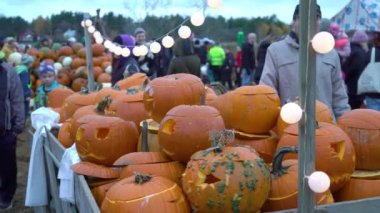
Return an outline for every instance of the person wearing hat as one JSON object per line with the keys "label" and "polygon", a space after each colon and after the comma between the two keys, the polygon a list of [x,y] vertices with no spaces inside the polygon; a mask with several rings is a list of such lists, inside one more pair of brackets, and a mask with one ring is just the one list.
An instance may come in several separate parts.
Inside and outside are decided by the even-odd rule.
{"label": "person wearing hat", "polygon": [[[283,105],[290,101],[295,101],[300,96],[299,67],[299,9],[300,11],[299,5],[297,5],[293,15],[293,26],[292,30],[283,40],[275,42],[269,46],[267,52],[260,84],[266,85],[270,86],[276,90],[281,100],[281,104]],[[339,57],[336,51],[333,50],[326,54],[316,54],[316,99],[327,105],[336,119],[338,118],[346,112],[350,110],[348,99],[344,83],[341,77],[341,67]],[[319,23],[321,16],[321,11],[318,4],[316,8],[317,20],[317,31],[319,31]]]}
{"label": "person wearing hat", "polygon": [[48,94],[56,88],[65,88],[64,86],[59,84],[56,79],[55,70],[54,65],[48,62],[43,62],[40,64],[39,71],[39,79],[41,80],[41,84],[36,90],[34,100],[34,109],[37,109],[41,107],[47,107],[47,100]]}
{"label": "person wearing hat", "polygon": [[368,36],[365,31],[356,31],[353,36],[351,40],[350,49],[350,54],[345,61],[342,66],[343,70],[345,73],[345,82],[347,86],[347,90],[349,99],[349,103],[352,109],[360,108],[364,98],[360,95],[357,95],[357,90],[358,80],[362,72],[365,68],[369,62],[367,55],[368,49]]}
{"label": "person wearing hat", "polygon": [[12,37],[8,37],[5,39],[5,43],[2,49],[3,54],[4,52],[5,58],[6,59],[8,59],[9,55],[14,52],[17,52],[17,47],[18,45],[16,40],[14,40],[16,39]]}
{"label": "person wearing hat", "polygon": [[157,65],[155,59],[155,54],[154,54],[149,50],[149,46],[146,42],[146,33],[144,29],[139,27],[140,28],[136,28],[134,32],[134,36],[136,40],[136,46],[145,45],[147,46],[149,51],[148,51],[147,55],[139,56],[135,56],[135,59],[138,61],[139,67],[140,72],[143,72],[152,79],[156,77],[157,75]]}

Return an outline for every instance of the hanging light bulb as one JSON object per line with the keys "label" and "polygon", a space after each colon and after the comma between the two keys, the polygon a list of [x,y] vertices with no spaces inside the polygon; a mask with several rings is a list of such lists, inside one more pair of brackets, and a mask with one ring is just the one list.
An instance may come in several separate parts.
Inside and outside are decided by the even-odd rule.
{"label": "hanging light bulb", "polygon": [[317,33],[313,38],[311,42],[312,44],[313,49],[317,52],[321,54],[325,54],[329,52],[334,48],[335,44],[335,40],[331,33],[324,31]]}
{"label": "hanging light bulb", "polygon": [[100,38],[95,38],[95,42],[98,44],[102,44],[104,40],[103,37],[98,37]]}
{"label": "hanging light bulb", "polygon": [[140,46],[139,48],[139,46],[135,46],[132,51],[133,55],[137,56],[137,57],[141,56]]}
{"label": "hanging light bulb", "polygon": [[126,47],[122,48],[121,56],[122,55],[124,57],[128,57],[130,55],[130,51],[129,48]]}
{"label": "hanging light bulb", "polygon": [[95,31],[93,34],[93,36],[95,39],[103,36],[101,34],[99,31]]}
{"label": "hanging light bulb", "polygon": [[112,44],[113,43],[109,40],[105,40],[104,42],[104,46],[108,49],[110,49],[110,48]]}
{"label": "hanging light bulb", "polygon": [[330,185],[330,181],[331,182],[329,177],[326,173],[319,171],[315,171],[317,172],[313,172],[308,178],[308,184],[311,190],[316,193],[321,193],[325,192],[329,189]]}
{"label": "hanging light bulb", "polygon": [[207,0],[207,3],[209,7],[213,9],[217,9],[220,8],[221,4],[222,4],[222,0]]}
{"label": "hanging light bulb", "polygon": [[85,20],[81,21],[81,26],[84,27],[85,27],[85,21],[83,21]]}
{"label": "hanging light bulb", "polygon": [[302,117],[302,111],[301,107],[297,104],[292,102],[290,102],[281,107],[280,115],[283,121],[289,124],[293,124],[298,122]]}
{"label": "hanging light bulb", "polygon": [[191,35],[191,30],[188,26],[184,25],[180,27],[178,31],[179,36],[183,39],[186,39],[190,37]]}
{"label": "hanging light bulb", "polygon": [[204,23],[205,19],[205,18],[202,12],[200,11],[198,11],[194,13],[191,17],[190,21],[192,24],[192,25],[196,26],[200,26]]}
{"label": "hanging light bulb", "polygon": [[166,48],[171,48],[174,44],[174,39],[170,36],[169,35],[165,36],[162,40],[162,45]]}
{"label": "hanging light bulb", "polygon": [[157,42],[155,40],[154,42],[150,44],[150,51],[153,53],[159,53],[161,49],[161,45]]}
{"label": "hanging light bulb", "polygon": [[87,29],[90,34],[91,32],[91,34],[95,32],[95,30],[96,30],[94,26],[89,26]]}
{"label": "hanging light bulb", "polygon": [[88,27],[92,26],[92,21],[90,19],[86,19],[88,20],[85,20],[85,26]]}
{"label": "hanging light bulb", "polygon": [[121,55],[122,53],[122,48],[120,46],[116,46],[115,44],[115,50],[114,51],[115,55]]}
{"label": "hanging light bulb", "polygon": [[117,46],[112,43],[110,47],[109,48],[109,49],[111,53],[115,53]]}

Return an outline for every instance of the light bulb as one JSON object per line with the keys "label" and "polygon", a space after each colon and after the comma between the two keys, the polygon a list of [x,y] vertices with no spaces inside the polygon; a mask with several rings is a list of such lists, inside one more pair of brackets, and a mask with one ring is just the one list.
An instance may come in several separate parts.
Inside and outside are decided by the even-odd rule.
{"label": "light bulb", "polygon": [[143,56],[147,55],[149,50],[148,49],[146,45],[142,45],[138,48],[140,48],[140,55]]}
{"label": "light bulb", "polygon": [[297,104],[292,102],[290,102],[281,107],[280,115],[282,120],[287,123],[289,124],[293,124],[299,122],[299,121],[302,117],[302,111],[301,107]]}
{"label": "light bulb", "polygon": [[317,33],[313,38],[311,42],[312,44],[313,49],[317,52],[321,54],[325,54],[329,52],[334,48],[335,44],[335,40],[331,33],[324,31]]}
{"label": "light bulb", "polygon": [[84,27],[85,27],[85,21],[83,21],[85,20],[81,21],[81,26]]}
{"label": "light bulb", "polygon": [[161,49],[161,45],[157,42],[155,40],[154,42],[150,44],[150,51],[153,53],[159,53]]}
{"label": "light bulb", "polygon": [[112,42],[110,48],[109,46],[109,50],[111,53],[115,53],[116,47],[117,49],[116,44],[115,46]]}
{"label": "light bulb", "polygon": [[105,40],[104,45],[107,49],[111,49],[110,48],[112,44],[113,43],[109,40]]}
{"label": "light bulb", "polygon": [[198,11],[196,12],[192,15],[190,20],[193,25],[196,26],[200,26],[204,23],[205,19],[205,18],[202,12]]}
{"label": "light bulb", "polygon": [[130,51],[129,48],[126,47],[122,48],[121,56],[122,55],[124,57],[128,57],[130,55]]}
{"label": "light bulb", "polygon": [[165,36],[162,40],[162,45],[166,48],[171,48],[174,44],[174,39],[170,36],[169,35]]}
{"label": "light bulb", "polygon": [[330,186],[330,180],[329,176],[325,173],[320,171],[315,171],[317,172],[313,172],[308,178],[308,184],[311,190],[316,193],[322,193],[328,190]]}
{"label": "light bulb", "polygon": [[98,44],[102,44],[104,40],[103,37],[98,37],[100,38],[95,38],[95,42]]}
{"label": "light bulb", "polygon": [[121,55],[122,53],[122,48],[119,46],[115,46],[115,50],[114,51],[115,55]]}
{"label": "light bulb", "polygon": [[207,3],[209,7],[213,9],[217,9],[220,8],[221,4],[222,4],[222,0],[207,0]]}
{"label": "light bulb", "polygon": [[90,19],[86,19],[88,20],[85,20],[85,26],[88,27],[92,26],[92,21]]}
{"label": "light bulb", "polygon": [[132,51],[133,55],[137,56],[138,58],[141,54],[140,47],[139,46],[135,46]]}
{"label": "light bulb", "polygon": [[179,36],[183,39],[186,39],[190,37],[191,35],[191,30],[188,26],[184,25],[180,27],[178,31]]}
{"label": "light bulb", "polygon": [[99,31],[95,31],[93,34],[93,37],[96,39],[102,37],[101,33]]}
{"label": "light bulb", "polygon": [[96,29],[95,28],[94,26],[89,26],[87,30],[88,30],[89,33],[94,33]]}

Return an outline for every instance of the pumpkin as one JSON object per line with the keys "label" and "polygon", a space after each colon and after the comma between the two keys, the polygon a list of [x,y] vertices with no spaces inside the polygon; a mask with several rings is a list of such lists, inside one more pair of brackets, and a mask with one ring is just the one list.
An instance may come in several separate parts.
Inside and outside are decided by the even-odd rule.
{"label": "pumpkin", "polygon": [[[279,211],[281,210],[297,208],[298,206],[298,160],[282,160],[284,156],[289,153],[296,153],[297,151],[296,147],[283,147],[278,150],[273,161],[273,165],[271,173],[271,188],[269,196],[265,204],[261,210],[265,212]],[[330,191],[328,189],[325,193],[316,194],[315,199],[315,203],[318,205],[333,203],[334,201],[333,197]]]}
{"label": "pumpkin", "polygon": [[103,100],[105,97],[110,96],[111,99],[113,100],[118,96],[123,94],[124,92],[125,91],[121,91],[118,87],[114,87],[110,88],[103,88],[97,92],[97,94],[95,98],[95,102],[97,103]]}
{"label": "pumpkin", "polygon": [[71,170],[78,174],[94,177],[96,177],[106,179],[114,179],[119,178],[120,174],[118,170],[107,167],[89,162],[80,162],[71,166]]}
{"label": "pumpkin", "polygon": [[[321,122],[334,123],[333,115],[328,107],[328,106],[317,100],[316,103],[316,113],[315,111],[316,120],[317,122]],[[281,116],[278,116],[277,123],[277,132],[279,136],[280,137],[281,137],[285,128],[289,126],[289,124],[288,124],[282,120]]]}
{"label": "pumpkin", "polygon": [[47,106],[51,108],[59,108],[63,105],[64,101],[66,98],[74,93],[71,89],[65,88],[56,88],[50,92],[49,93],[47,99]]}
{"label": "pumpkin", "polygon": [[218,96],[217,99],[210,104],[219,110],[225,122],[226,128],[231,128],[243,132],[253,134],[266,134],[275,126],[280,110],[280,101],[279,97],[274,89],[265,85],[259,85],[257,86],[244,86],[222,95]]}
{"label": "pumpkin", "polygon": [[103,57],[99,56],[100,57],[93,57],[92,61],[93,59],[93,66],[101,66],[103,61]]}
{"label": "pumpkin", "polygon": [[100,68],[102,67],[96,66],[94,67],[93,68],[93,74],[95,79],[97,79],[98,76],[103,73],[103,70]]}
{"label": "pumpkin", "polygon": [[277,144],[278,139],[274,132],[270,132],[270,134],[262,135],[256,135],[239,132],[235,130],[235,138],[233,142],[227,145],[230,146],[234,146],[239,145],[248,146],[251,148],[256,150],[261,158],[268,164],[272,162],[275,152],[276,152]]}
{"label": "pumpkin", "polygon": [[[111,62],[109,61],[103,61],[101,65],[102,70],[105,72],[105,71],[108,66],[112,66]],[[142,72],[141,74],[143,74]],[[132,77],[131,75],[130,77]]]}
{"label": "pumpkin", "polygon": [[58,136],[58,140],[65,148],[69,148],[70,147],[74,144],[74,140],[70,137],[71,125],[71,121],[70,119],[68,120],[63,122],[62,126],[59,129]]}
{"label": "pumpkin", "polygon": [[[344,186],[349,180],[351,175],[354,171],[355,167],[355,153],[353,145],[350,139],[344,131],[336,125],[322,122],[321,121],[315,131],[316,164],[316,170],[326,172],[329,176],[331,181],[330,192],[335,192]],[[279,142],[277,149],[286,146],[297,146],[299,132],[298,124],[293,124],[284,130],[284,133]],[[285,158],[292,159],[297,159],[296,154],[290,154]]]}
{"label": "pumpkin", "polygon": [[82,66],[86,66],[86,60],[81,58],[75,57],[77,58],[74,58],[70,66],[71,66],[72,69],[76,69]]}
{"label": "pumpkin", "polygon": [[78,42],[75,43],[71,45],[73,50],[74,50],[74,53],[77,54],[81,48],[82,49],[84,47],[82,43]]}
{"label": "pumpkin", "polygon": [[73,80],[72,83],[71,87],[73,91],[78,92],[84,87],[87,87],[88,81],[87,79],[81,78],[77,78]]}
{"label": "pumpkin", "polygon": [[212,102],[216,100],[217,96],[217,95],[213,89],[209,87],[206,87],[206,95],[205,104],[207,105],[211,105]]}
{"label": "pumpkin", "polygon": [[113,181],[115,182],[112,182],[98,186],[95,187],[91,189],[91,192],[98,206],[101,206],[104,199],[106,195],[106,194],[109,190],[117,181]]}
{"label": "pumpkin", "polygon": [[343,201],[347,201],[356,200],[375,197],[379,197],[380,195],[380,180],[371,180],[359,179],[351,178],[351,180],[339,191],[335,194],[335,196],[336,200],[340,202]]}
{"label": "pumpkin", "polygon": [[355,171],[351,176],[351,178],[359,179],[363,179],[372,180],[372,179],[376,180],[380,180],[380,170],[375,171],[365,170],[355,170]]}
{"label": "pumpkin", "polygon": [[205,92],[204,86],[201,79],[191,74],[173,74],[162,77],[156,78],[149,83],[145,89],[144,96],[144,102],[145,108],[149,114],[155,121],[160,122],[164,117],[167,112],[174,107],[183,104],[192,105],[200,103],[201,95]]}
{"label": "pumpkin", "polygon": [[42,61],[45,59],[51,58],[52,54],[52,52],[50,48],[46,47],[41,47],[43,48],[39,49],[39,54],[38,58]]}
{"label": "pumpkin", "polygon": [[193,211],[198,212],[258,212],[269,195],[270,185],[270,175],[269,170],[264,162],[253,149],[245,147],[226,147],[224,148],[219,148],[200,151],[194,154],[188,164],[182,179],[182,183],[183,189],[189,200]]}
{"label": "pumpkin", "polygon": [[63,111],[64,109],[65,120],[72,117],[76,110],[83,106],[85,106],[95,104],[95,98],[96,94],[95,92],[91,93],[86,89],[84,89],[78,93],[75,93],[66,98],[62,107]]}
{"label": "pumpkin", "polygon": [[67,71],[67,70],[63,68],[63,69],[58,72],[57,79],[58,83],[65,86],[70,86],[72,81],[69,71]]}
{"label": "pumpkin", "polygon": [[[148,146],[150,151],[159,152],[162,150],[158,141],[158,132],[160,124],[151,119],[148,119],[140,122],[140,127],[142,130],[145,122],[147,126],[147,132]],[[142,133],[141,133],[138,144],[138,151],[141,151],[143,147],[142,146]]]}
{"label": "pumpkin", "polygon": [[352,141],[355,148],[356,156],[356,169],[365,170],[380,170],[380,112],[375,110],[367,109],[357,109],[346,113],[338,119],[338,125],[348,134]]}
{"label": "pumpkin", "polygon": [[122,180],[112,186],[107,193],[100,210],[105,213],[110,212],[134,212],[137,210],[143,213],[158,212],[156,211],[165,212],[188,213],[190,210],[185,198],[180,187],[174,182],[162,177],[154,176],[153,177],[140,174],[136,174],[136,175]]}
{"label": "pumpkin", "polygon": [[75,81],[76,78],[78,78],[88,79],[88,74],[87,67],[85,66],[82,66],[78,67],[78,68],[74,70],[72,77]]}
{"label": "pumpkin", "polygon": [[111,75],[107,73],[101,73],[96,79],[97,82],[102,83],[110,83],[111,81]]}
{"label": "pumpkin", "polygon": [[169,111],[161,122],[158,134],[159,143],[163,152],[167,154],[172,159],[182,162],[186,162],[190,160],[191,155],[198,151],[211,147],[211,144],[209,140],[209,132],[223,130],[225,129],[223,119],[220,114],[215,108],[208,106],[195,106],[181,105],[173,108]]}
{"label": "pumpkin", "polygon": [[78,56],[83,59],[86,59],[86,49],[83,47],[80,49],[79,50],[77,53]]}
{"label": "pumpkin", "polygon": [[[138,86],[143,85],[145,81],[148,81],[149,83],[149,78],[143,73],[136,73],[128,77],[118,81],[116,84],[118,86],[122,89],[126,90],[133,86]],[[106,66],[104,69],[105,70]]]}
{"label": "pumpkin", "polygon": [[129,92],[122,91],[121,94],[117,95],[113,100],[109,108],[108,113],[109,114],[113,116],[116,116],[128,121],[132,121],[135,123],[139,130],[139,132],[141,132],[140,123],[144,120],[148,119],[150,117],[149,116],[144,107],[143,98],[143,94],[144,93],[140,92],[133,94],[127,93]]}
{"label": "pumpkin", "polygon": [[74,54],[74,50],[69,46],[64,46],[60,48],[58,52],[58,55],[61,56],[70,56]]}
{"label": "pumpkin", "polygon": [[95,115],[87,115],[77,120],[80,124],[76,134],[76,147],[79,155],[82,160],[104,165],[112,165],[114,161],[124,154],[136,151],[138,135],[137,129],[134,123],[125,121],[120,118]]}
{"label": "pumpkin", "polygon": [[91,47],[92,51],[92,55],[95,57],[102,56],[105,51],[105,49],[103,45],[101,44],[99,44],[95,43],[94,45],[93,43]]}

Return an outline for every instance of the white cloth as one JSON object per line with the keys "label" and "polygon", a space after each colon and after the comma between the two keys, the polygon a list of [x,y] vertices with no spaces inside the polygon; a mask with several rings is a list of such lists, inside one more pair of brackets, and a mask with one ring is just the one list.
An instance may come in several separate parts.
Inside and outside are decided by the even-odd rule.
{"label": "white cloth", "polygon": [[31,113],[31,117],[32,127],[36,130],[33,136],[32,150],[31,152],[29,168],[27,187],[26,193],[25,206],[44,206],[48,205],[48,190],[46,176],[45,163],[42,139],[46,134],[45,127],[50,131],[51,127],[57,124],[59,120],[59,114],[48,108],[42,107]]}
{"label": "white cloth", "polygon": [[67,201],[73,204],[75,204],[74,180],[74,173],[71,169],[72,165],[77,163],[80,162],[80,159],[76,149],[76,147],[74,143],[70,148],[66,149],[62,157],[60,164],[58,175],[58,179],[60,179],[60,190],[59,195],[62,200]]}

